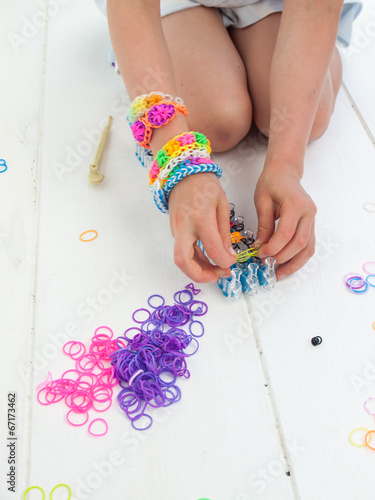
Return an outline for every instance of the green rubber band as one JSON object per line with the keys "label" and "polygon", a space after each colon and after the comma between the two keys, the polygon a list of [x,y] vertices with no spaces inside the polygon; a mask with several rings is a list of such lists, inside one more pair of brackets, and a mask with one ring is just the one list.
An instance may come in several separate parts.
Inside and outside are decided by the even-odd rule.
{"label": "green rubber band", "polygon": [[63,483],[56,485],[52,490],[50,494],[50,500],[53,500],[52,495],[55,490],[60,487],[64,487],[68,489],[69,493],[69,498],[68,496],[67,500],[70,500],[72,495],[71,489],[70,488],[67,484]]}
{"label": "green rubber band", "polygon": [[42,500],[46,499],[45,498],[45,492],[41,487],[37,486],[32,486],[28,488],[24,493],[23,499],[25,500],[26,496],[26,495],[29,491],[33,489],[37,489],[41,491],[43,494],[43,496]]}

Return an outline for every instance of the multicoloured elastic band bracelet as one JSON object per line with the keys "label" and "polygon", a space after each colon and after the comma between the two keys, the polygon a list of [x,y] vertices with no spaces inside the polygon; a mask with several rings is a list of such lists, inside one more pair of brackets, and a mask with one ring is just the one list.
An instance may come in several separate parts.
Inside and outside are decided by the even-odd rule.
{"label": "multicoloured elastic band bracelet", "polygon": [[143,94],[135,98],[131,104],[129,108],[127,119],[130,125],[131,125],[140,118],[145,115],[148,110],[155,105],[161,103],[162,101],[167,102],[174,102],[180,105],[184,105],[183,100],[179,97],[174,98],[170,95],[158,91],[148,94]]}
{"label": "multicoloured elastic band bracelet", "polygon": [[[211,151],[210,142],[204,134],[192,131],[181,134],[170,140],[157,154],[154,162],[151,167],[149,177],[155,204],[163,213],[168,213],[168,200],[170,192],[179,181],[188,176],[197,173],[210,172],[215,173],[219,178],[222,174],[222,169],[216,164],[212,162],[210,155]],[[198,156],[193,155],[194,150],[199,151]]]}
{"label": "multicoloured elastic band bracelet", "polygon": [[210,158],[211,149],[209,140],[207,139],[205,135],[197,132],[187,132],[177,136],[172,139],[160,150],[159,150],[151,167],[149,177],[151,186],[158,178],[160,174],[162,179],[168,178],[166,174],[161,172],[166,168],[168,173],[186,158],[196,156],[203,158]]}
{"label": "multicoloured elastic band bracelet", "polygon": [[155,182],[152,190],[155,204],[163,213],[168,213],[168,201],[170,193],[175,185],[184,178],[191,175],[198,173],[210,172],[216,174],[220,178],[222,174],[222,170],[217,164],[213,163],[188,166],[190,165],[181,166],[167,181],[162,188],[158,188]]}
{"label": "multicoloured elastic band bracelet", "polygon": [[185,106],[173,101],[168,102],[164,101],[154,105],[146,111],[147,112],[130,126],[135,139],[142,148],[149,148],[153,130],[161,127],[167,124],[174,119],[176,115],[180,112],[185,116],[189,113]]}

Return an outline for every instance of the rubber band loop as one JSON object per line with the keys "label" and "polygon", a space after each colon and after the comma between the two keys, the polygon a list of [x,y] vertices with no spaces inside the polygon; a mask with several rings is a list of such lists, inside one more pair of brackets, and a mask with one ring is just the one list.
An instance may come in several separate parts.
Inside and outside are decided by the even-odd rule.
{"label": "rubber band loop", "polygon": [[[151,416],[147,414],[143,413],[144,414],[141,414],[132,419],[132,425],[135,430],[143,431],[149,429],[151,426],[153,422],[153,420]],[[145,427],[137,427],[134,422],[142,418],[145,417],[149,419],[150,421],[149,425],[148,425]]]}
{"label": "rubber band loop", "polygon": [[362,443],[364,444],[359,444],[355,443],[352,439],[352,436],[355,432],[360,431],[369,432],[369,430],[365,428],[359,427],[352,430],[349,435],[349,442],[353,445],[357,447],[364,447],[366,446],[366,442]]}
{"label": "rubber band loop", "polygon": [[[153,295],[152,295],[148,298],[148,302],[147,300],[149,306],[154,309],[157,309],[165,305],[165,300],[163,296],[156,294]],[[162,301],[161,305],[157,306],[152,305],[150,300],[154,298],[158,298],[162,299]]]}
{"label": "rubber band loop", "polygon": [[[90,422],[88,429],[89,434],[95,437],[100,437],[105,435],[108,431],[108,424],[106,420],[102,418],[97,418],[93,420]],[[105,426],[105,428],[104,432],[98,434],[91,431],[91,428],[94,423],[99,422],[99,421],[103,422]]]}
{"label": "rubber band loop", "polygon": [[52,375],[50,371],[48,371],[47,379],[39,384],[38,385],[36,388],[36,391],[38,391],[43,388],[47,386],[50,381],[51,383],[52,379]]}
{"label": "rubber band loop", "polygon": [[194,283],[190,283],[184,287],[186,288],[184,289],[189,289],[193,294],[194,296],[199,294],[201,291],[201,289],[195,288],[193,284]]}
{"label": "rubber band loop", "polygon": [[[151,318],[151,312],[144,308],[140,308],[133,312],[132,318],[135,323],[141,324],[147,321]],[[136,313],[140,312],[141,311],[147,312],[148,316],[147,318],[140,321],[136,319],[135,318]]]}
{"label": "rubber band loop", "polygon": [[60,487],[66,487],[69,493],[69,497],[65,500],[70,500],[72,495],[71,489],[70,488],[67,484],[63,483],[62,483],[55,486],[50,493],[50,500],[53,500],[52,495],[55,490]]}
{"label": "rubber band loop", "polygon": [[371,271],[368,271],[366,267],[369,264],[371,264],[375,266],[375,262],[373,261],[369,261],[365,263],[362,268],[367,274],[371,274]]}
{"label": "rubber band loop", "polygon": [[375,213],[375,203],[367,202],[363,204],[364,211],[365,210],[371,213]]}
{"label": "rubber band loop", "polygon": [[[174,300],[176,304],[184,305],[186,306],[190,304],[193,300],[193,293],[189,290],[185,289],[177,292],[174,294]],[[188,295],[189,299],[187,301],[183,301],[181,298],[182,295],[185,295],[183,294]]]}
{"label": "rubber band loop", "polygon": [[41,487],[37,486],[33,486],[29,487],[29,488],[25,490],[23,497],[24,500],[26,499],[26,495],[29,491],[33,489],[37,489],[41,491],[43,494],[43,498],[40,500],[44,500],[45,498],[45,492]]}
{"label": "rubber band loop", "polygon": [[6,167],[2,170],[0,170],[0,173],[4,173],[8,168],[5,160],[4,159],[0,159],[0,165]]}
{"label": "rubber band loop", "polygon": [[[199,338],[203,336],[205,330],[203,325],[202,322],[201,322],[197,320],[194,320],[190,322],[189,327],[189,331],[192,336],[196,338]],[[201,332],[200,334],[196,334],[192,332],[192,325],[194,325],[195,324],[199,324],[201,327]]]}
{"label": "rubber band loop", "polygon": [[[83,242],[90,242],[94,240],[98,237],[98,232],[95,230],[88,230],[84,232],[79,236],[79,239]],[[94,236],[92,238],[88,239],[83,239],[83,236],[90,233],[94,233]]]}
{"label": "rubber band loop", "polygon": [[[370,430],[370,432],[369,430],[365,436],[365,445],[370,449],[375,451],[375,447],[370,446],[368,440],[368,436],[372,434],[373,433],[375,433],[375,430]],[[372,439],[372,438],[371,436],[370,443]]]}
{"label": "rubber band loop", "polygon": [[371,415],[375,416],[375,412],[371,412],[367,407],[367,402],[371,400],[374,400],[375,402],[375,397],[371,397],[367,398],[364,404],[364,407],[367,413],[369,413]]}
{"label": "rubber band loop", "polygon": [[137,376],[145,372],[143,371],[145,370],[139,369],[138,371],[133,374],[128,383],[129,386],[132,386],[132,383]]}
{"label": "rubber band loop", "polygon": [[372,327],[375,331],[375,321],[372,325]]}
{"label": "rubber band loop", "polygon": [[369,280],[369,278],[375,278],[375,274],[369,274],[366,278],[366,280],[367,284],[371,286],[371,287],[375,287],[375,283],[371,283]]}

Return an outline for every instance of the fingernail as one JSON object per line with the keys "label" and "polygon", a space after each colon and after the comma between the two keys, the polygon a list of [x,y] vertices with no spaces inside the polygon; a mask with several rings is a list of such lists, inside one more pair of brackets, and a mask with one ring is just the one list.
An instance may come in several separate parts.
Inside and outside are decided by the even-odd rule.
{"label": "fingernail", "polygon": [[237,253],[236,252],[231,245],[227,250],[229,254],[235,257],[237,257]]}
{"label": "fingernail", "polygon": [[210,283],[217,283],[217,278],[215,279],[216,278],[212,278],[210,281]]}
{"label": "fingernail", "polygon": [[267,256],[262,252],[258,252],[258,255],[257,256],[261,259],[262,259]]}

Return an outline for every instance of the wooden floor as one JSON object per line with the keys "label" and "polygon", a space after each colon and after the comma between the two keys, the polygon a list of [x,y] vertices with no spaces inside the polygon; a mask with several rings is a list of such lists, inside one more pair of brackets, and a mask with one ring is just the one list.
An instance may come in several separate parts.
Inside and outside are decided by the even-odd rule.
{"label": "wooden floor", "polygon": [[[168,301],[189,282],[173,264],[168,218],[155,209],[147,187],[147,174],[135,158],[131,136],[124,116],[129,103],[121,81],[107,61],[110,42],[105,19],[90,0],[51,0],[47,24],[43,19],[44,2],[14,2],[0,7],[2,73],[0,80],[0,158],[5,158],[8,168],[0,177],[0,329],[1,403],[0,500],[21,499],[26,488],[38,484],[48,492],[60,482],[71,486],[74,499],[111,500],[256,500],[375,500],[375,451],[350,445],[347,435],[356,427],[375,429],[375,419],[363,409],[364,400],[375,395],[375,289],[363,295],[350,294],[342,281],[346,272],[360,272],[364,262],[375,260],[375,214],[364,210],[363,203],[375,203],[375,8],[371,0],[364,0],[364,11],[356,22],[352,47],[342,51],[345,80],[326,136],[308,147],[303,184],[318,206],[316,255],[292,278],[278,283],[274,292],[260,291],[257,297],[229,303],[214,285],[203,285],[202,298],[209,306],[199,352],[188,362],[192,378],[180,383],[183,399],[170,410],[155,412],[155,423],[149,431],[135,432],[116,404],[105,414],[110,432],[103,438],[90,437],[86,428],[74,428],[66,423],[63,405],[45,407],[37,404],[35,387],[51,372],[55,379],[72,366],[60,347],[70,337],[88,343],[98,325],[108,325],[119,335],[132,324],[131,315],[154,293],[161,293]],[[265,156],[265,145],[254,135],[233,151],[215,156],[226,172],[222,180],[229,200],[234,202],[250,228],[257,229],[252,196]],[[106,180],[97,187],[86,180],[100,131],[109,114],[113,115],[113,125],[102,168]],[[8,491],[9,456],[7,418],[8,393],[16,393],[17,494]],[[82,244],[78,235],[90,228],[99,231],[97,240]],[[313,348],[310,339],[321,335],[324,343]],[[68,499],[63,488],[53,496],[54,500]],[[39,491],[32,491],[27,500],[42,500]]]}

